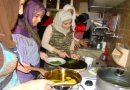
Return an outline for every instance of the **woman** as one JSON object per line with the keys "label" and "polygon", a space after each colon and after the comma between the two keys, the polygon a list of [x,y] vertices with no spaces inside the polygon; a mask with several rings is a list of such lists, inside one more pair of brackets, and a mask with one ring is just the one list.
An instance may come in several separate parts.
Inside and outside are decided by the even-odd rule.
{"label": "woman", "polygon": [[17,44],[18,51],[20,58],[20,63],[18,63],[17,68],[17,74],[19,79],[21,83],[31,80],[35,79],[38,76],[39,72],[38,74],[35,72],[31,72],[25,68],[25,65],[30,65],[36,67],[40,67],[40,55],[42,59],[44,59],[48,57],[46,54],[41,52],[39,56],[39,54],[40,40],[40,39],[37,33],[37,29],[36,27],[37,25],[41,20],[44,15],[45,11],[43,4],[39,1],[34,1],[30,0],[27,5],[25,9],[25,11],[23,15],[24,17],[23,19],[19,19],[18,24],[14,30],[13,33],[13,39]]}
{"label": "woman", "polygon": [[47,27],[43,36],[42,43],[42,47],[44,47],[47,51],[48,56],[55,56],[57,55],[62,58],[69,57],[73,58],[74,59],[79,59],[79,55],[75,54],[74,49],[74,44],[73,35],[74,33],[71,27],[72,23],[72,16],[70,12],[65,10],[62,10],[58,12],[57,13],[52,24]]}
{"label": "woman", "polygon": [[[75,9],[72,5],[66,4],[63,8],[63,10],[68,10],[72,15],[72,26],[74,31],[76,31],[76,23],[75,25],[76,14]],[[75,47],[81,47],[81,45],[85,46],[86,47],[87,46],[85,42],[84,41],[84,40],[77,39],[75,36],[74,41]],[[76,35],[76,34],[75,33],[75,35]]]}
{"label": "woman", "polygon": [[[39,22],[37,26],[38,30],[38,33],[40,37],[41,41],[45,30],[47,26],[53,22],[53,18],[49,16],[47,16],[47,9],[44,10],[46,11],[45,14],[40,23]],[[44,62],[41,58],[40,61],[40,67],[44,68]],[[40,51],[42,52],[46,52],[46,50],[44,48],[40,47]]]}
{"label": "woman", "polygon": [[11,31],[15,24],[17,19],[18,13],[16,14],[12,13],[14,12],[18,12],[18,10],[21,6],[22,3],[24,3],[24,1],[22,0],[23,2],[20,2],[20,5],[19,2],[21,0],[7,0],[5,3],[5,0],[1,0],[0,3],[0,12],[1,10],[0,19],[0,23],[1,21],[0,26],[0,58],[1,56],[0,61],[0,90],[3,89],[1,90],[6,90],[11,87],[16,85],[20,84],[20,83],[17,77],[16,72],[14,69],[16,68],[17,60],[17,59],[16,55],[11,52],[11,48],[14,48],[16,44],[11,40]]}
{"label": "woman", "polygon": [[[1,10],[2,14],[0,14],[0,23],[1,21],[0,28],[0,58],[1,56],[0,61],[0,90],[2,89],[3,90],[8,90],[9,88],[14,86],[17,85],[17,87],[17,89],[13,89],[15,88],[16,88],[16,87],[12,88],[11,90],[21,90],[21,87],[28,87],[27,89],[25,88],[23,89],[26,90],[31,90],[42,89],[47,90],[52,86],[52,82],[48,81],[49,80],[44,80],[40,81],[38,80],[27,82],[21,85],[17,77],[15,69],[17,63],[17,59],[16,55],[11,52],[11,48],[13,48],[17,45],[12,41],[11,36],[11,31],[15,24],[17,19],[18,13],[18,8],[21,15],[23,9],[23,7],[22,9],[24,2],[24,0],[6,0],[6,3],[5,0],[1,0],[0,3],[0,12]],[[40,86],[42,87],[37,87]],[[6,7],[7,6],[9,7]],[[30,84],[32,85],[29,85]]]}
{"label": "woman", "polygon": [[72,25],[74,31],[75,29],[75,21],[76,17],[75,8],[72,6],[68,4],[66,4],[63,8],[63,10],[68,10],[72,15]]}

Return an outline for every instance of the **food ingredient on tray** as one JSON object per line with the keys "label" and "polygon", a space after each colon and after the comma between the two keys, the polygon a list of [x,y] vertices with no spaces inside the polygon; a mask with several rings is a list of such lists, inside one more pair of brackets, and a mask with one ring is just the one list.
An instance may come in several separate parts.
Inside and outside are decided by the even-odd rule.
{"label": "food ingredient on tray", "polygon": [[63,64],[58,60],[54,61],[48,62],[51,64]]}
{"label": "food ingredient on tray", "polygon": [[73,64],[76,60],[72,59],[71,58],[68,62],[69,64]]}

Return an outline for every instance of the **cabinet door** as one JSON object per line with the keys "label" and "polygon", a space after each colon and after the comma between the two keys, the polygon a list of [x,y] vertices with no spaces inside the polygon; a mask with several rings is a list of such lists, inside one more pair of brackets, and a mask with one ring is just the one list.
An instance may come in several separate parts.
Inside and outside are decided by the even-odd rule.
{"label": "cabinet door", "polygon": [[71,0],[60,0],[59,9],[62,9],[66,4],[70,4]]}
{"label": "cabinet door", "polygon": [[57,9],[57,0],[45,0],[43,3],[46,8],[51,9]]}
{"label": "cabinet door", "polygon": [[45,7],[46,8],[50,10],[57,10],[62,9],[64,5],[68,4],[73,5],[73,0],[43,0],[43,3]]}

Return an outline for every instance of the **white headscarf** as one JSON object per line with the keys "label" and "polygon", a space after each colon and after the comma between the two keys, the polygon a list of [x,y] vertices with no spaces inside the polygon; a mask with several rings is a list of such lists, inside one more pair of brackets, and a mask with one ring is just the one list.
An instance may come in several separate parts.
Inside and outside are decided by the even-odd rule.
{"label": "white headscarf", "polygon": [[75,21],[76,17],[75,8],[71,5],[67,4],[63,7],[63,11],[64,10],[72,9],[73,10],[72,23],[73,31],[75,28]]}
{"label": "white headscarf", "polygon": [[69,11],[63,10],[61,10],[57,12],[52,24],[55,29],[60,32],[64,34],[66,34],[70,31],[70,27],[69,29],[66,29],[62,27],[62,23],[67,20],[72,20],[72,15]]}

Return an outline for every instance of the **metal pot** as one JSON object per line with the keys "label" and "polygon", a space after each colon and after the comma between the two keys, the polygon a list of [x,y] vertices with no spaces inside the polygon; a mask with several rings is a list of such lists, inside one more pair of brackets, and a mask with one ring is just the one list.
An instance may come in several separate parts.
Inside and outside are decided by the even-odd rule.
{"label": "metal pot", "polygon": [[126,71],[127,70],[120,68],[116,68],[108,67],[106,68],[101,68],[97,73],[97,79],[96,84],[97,90],[130,90],[130,77],[129,79],[130,75],[130,72]]}
{"label": "metal pot", "polygon": [[64,90],[65,87],[65,89],[68,88],[72,87],[72,86],[80,83],[82,79],[81,75],[77,72],[72,70],[66,69],[55,69],[53,70],[52,70],[48,72],[45,74],[45,78],[52,81],[55,80],[62,81],[60,82],[66,81],[66,77],[69,77],[75,80],[77,82],[74,84],[64,84],[56,85],[53,87],[59,90]]}

